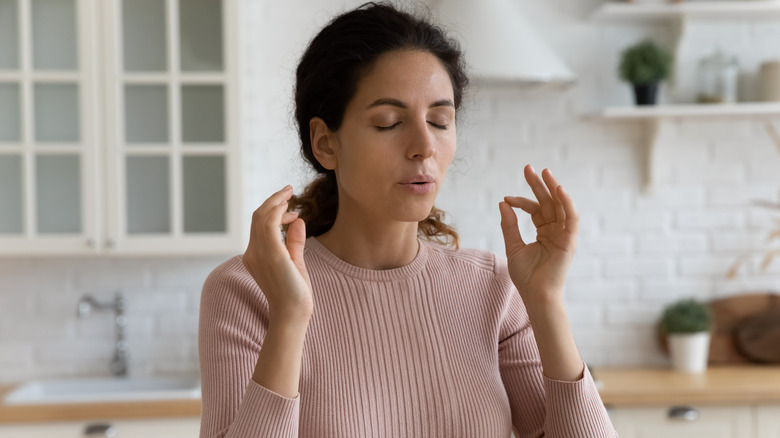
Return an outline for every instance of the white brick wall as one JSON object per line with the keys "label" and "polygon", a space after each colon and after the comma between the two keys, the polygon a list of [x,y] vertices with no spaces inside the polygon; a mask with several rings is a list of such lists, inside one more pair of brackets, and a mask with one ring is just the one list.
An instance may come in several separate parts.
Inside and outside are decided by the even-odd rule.
{"label": "white brick wall", "polygon": [[[667,26],[596,25],[586,18],[601,0],[518,1],[541,32],[579,75],[578,84],[565,91],[531,90],[507,85],[474,88],[459,135],[459,153],[439,201],[461,233],[463,245],[503,252],[497,205],[503,194],[532,195],[523,182],[521,167],[529,161],[538,171],[548,166],[572,195],[581,215],[579,248],[565,289],[573,330],[585,360],[593,366],[667,363],[656,343],[654,323],[664,304],[687,295],[706,299],[754,291],[780,290],[780,261],[765,273],[759,272],[760,257],[751,258],[735,280],[723,278],[733,259],[762,247],[773,216],[749,203],[753,199],[777,199],[780,192],[780,154],[768,137],[763,122],[746,119],[698,119],[675,122],[661,148],[660,184],[651,196],[643,191],[645,127],[639,122],[612,122],[582,116],[605,105],[631,104],[630,89],[615,78],[619,50],[647,35],[669,45]],[[207,273],[222,260],[211,256],[170,259],[150,258],[114,259],[86,258],[0,259],[0,382],[89,374],[107,374],[114,330],[109,315],[96,314],[84,321],[75,317],[77,299],[86,291],[108,300],[116,290],[124,290],[128,299],[128,334],[133,374],[197,372],[196,330],[200,288]],[[269,194],[289,182],[299,190],[310,174],[301,167],[291,113],[291,82],[297,56],[314,31],[336,11],[358,4],[363,0],[304,0],[281,2],[244,0],[241,21],[243,33],[243,96],[246,186],[244,211],[247,225],[252,211]],[[694,23],[682,48],[681,66],[688,66],[679,97],[693,95],[695,61],[719,43],[728,50],[738,50],[746,77],[743,96],[756,96],[750,88],[760,60],[780,56],[776,38],[780,33],[780,21],[742,22],[734,23]],[[529,220],[521,218],[521,232],[528,241],[535,236]],[[668,101],[672,92],[664,86],[661,98]]]}

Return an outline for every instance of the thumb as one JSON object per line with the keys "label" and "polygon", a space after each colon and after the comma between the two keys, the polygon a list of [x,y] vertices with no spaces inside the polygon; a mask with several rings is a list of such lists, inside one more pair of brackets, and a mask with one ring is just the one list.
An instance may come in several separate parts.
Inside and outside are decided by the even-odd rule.
{"label": "thumb", "polygon": [[305,268],[303,253],[306,237],[305,223],[302,218],[298,218],[289,224],[286,236],[286,246],[292,260],[299,269],[300,271],[303,267],[302,273]]}
{"label": "thumb", "polygon": [[501,226],[504,238],[506,251],[507,256],[526,245],[521,236],[518,225],[517,217],[512,207],[506,202],[499,202],[499,207],[501,218]]}

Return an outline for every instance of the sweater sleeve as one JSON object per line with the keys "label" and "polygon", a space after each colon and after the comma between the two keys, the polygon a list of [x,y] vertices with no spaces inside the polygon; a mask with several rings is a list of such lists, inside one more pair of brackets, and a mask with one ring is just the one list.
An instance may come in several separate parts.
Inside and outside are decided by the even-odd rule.
{"label": "sweater sleeve", "polygon": [[583,364],[583,378],[571,382],[548,379],[544,376],[537,346],[526,310],[518,291],[508,278],[508,274],[496,273],[500,276],[505,276],[509,283],[504,311],[499,328],[499,370],[507,392],[511,408],[513,424],[517,438],[545,437],[550,438],[575,438],[616,437],[616,434],[587,367]]}
{"label": "sweater sleeve", "polygon": [[264,296],[255,282],[243,267],[240,257],[235,257],[215,269],[206,279],[201,296],[199,330],[199,351],[202,392],[201,438],[242,437],[254,436],[291,438],[298,436],[300,395],[293,399],[282,396],[258,384],[251,379],[268,325],[268,307]]}

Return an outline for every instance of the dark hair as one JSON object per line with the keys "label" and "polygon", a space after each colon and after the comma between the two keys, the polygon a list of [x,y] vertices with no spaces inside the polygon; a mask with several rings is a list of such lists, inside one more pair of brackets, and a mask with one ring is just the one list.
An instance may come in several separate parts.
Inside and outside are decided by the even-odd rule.
{"label": "dark hair", "polygon": [[[290,202],[291,208],[299,211],[299,217],[306,221],[307,237],[320,235],[331,228],[335,220],[338,207],[338,191],[335,172],[324,168],[314,156],[310,139],[309,121],[315,117],[321,118],[332,132],[340,128],[348,104],[357,92],[358,83],[382,54],[400,50],[421,50],[435,55],[449,74],[453,87],[455,109],[460,108],[464,92],[468,82],[462,53],[457,42],[448,38],[442,29],[421,18],[400,10],[388,3],[371,2],[336,17],[315,36],[302,56],[296,72],[295,101],[295,116],[300,137],[302,154],[319,175],[305,190],[302,195],[293,197]],[[459,241],[457,231],[442,221],[444,212],[434,207],[428,217],[417,225],[419,232],[428,239],[458,245]]]}

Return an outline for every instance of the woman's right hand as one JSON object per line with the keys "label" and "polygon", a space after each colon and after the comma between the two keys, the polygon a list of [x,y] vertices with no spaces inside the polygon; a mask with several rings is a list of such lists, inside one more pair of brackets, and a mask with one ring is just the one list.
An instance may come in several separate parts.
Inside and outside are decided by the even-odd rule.
{"label": "woman's right hand", "polygon": [[[306,237],[304,221],[297,216],[297,212],[287,212],[288,202],[293,193],[292,187],[288,185],[268,198],[253,214],[249,243],[242,260],[245,267],[260,287],[268,302],[271,322],[308,323],[313,311],[312,287],[303,258],[303,253]],[[284,243],[281,233],[280,225],[289,224]]]}

